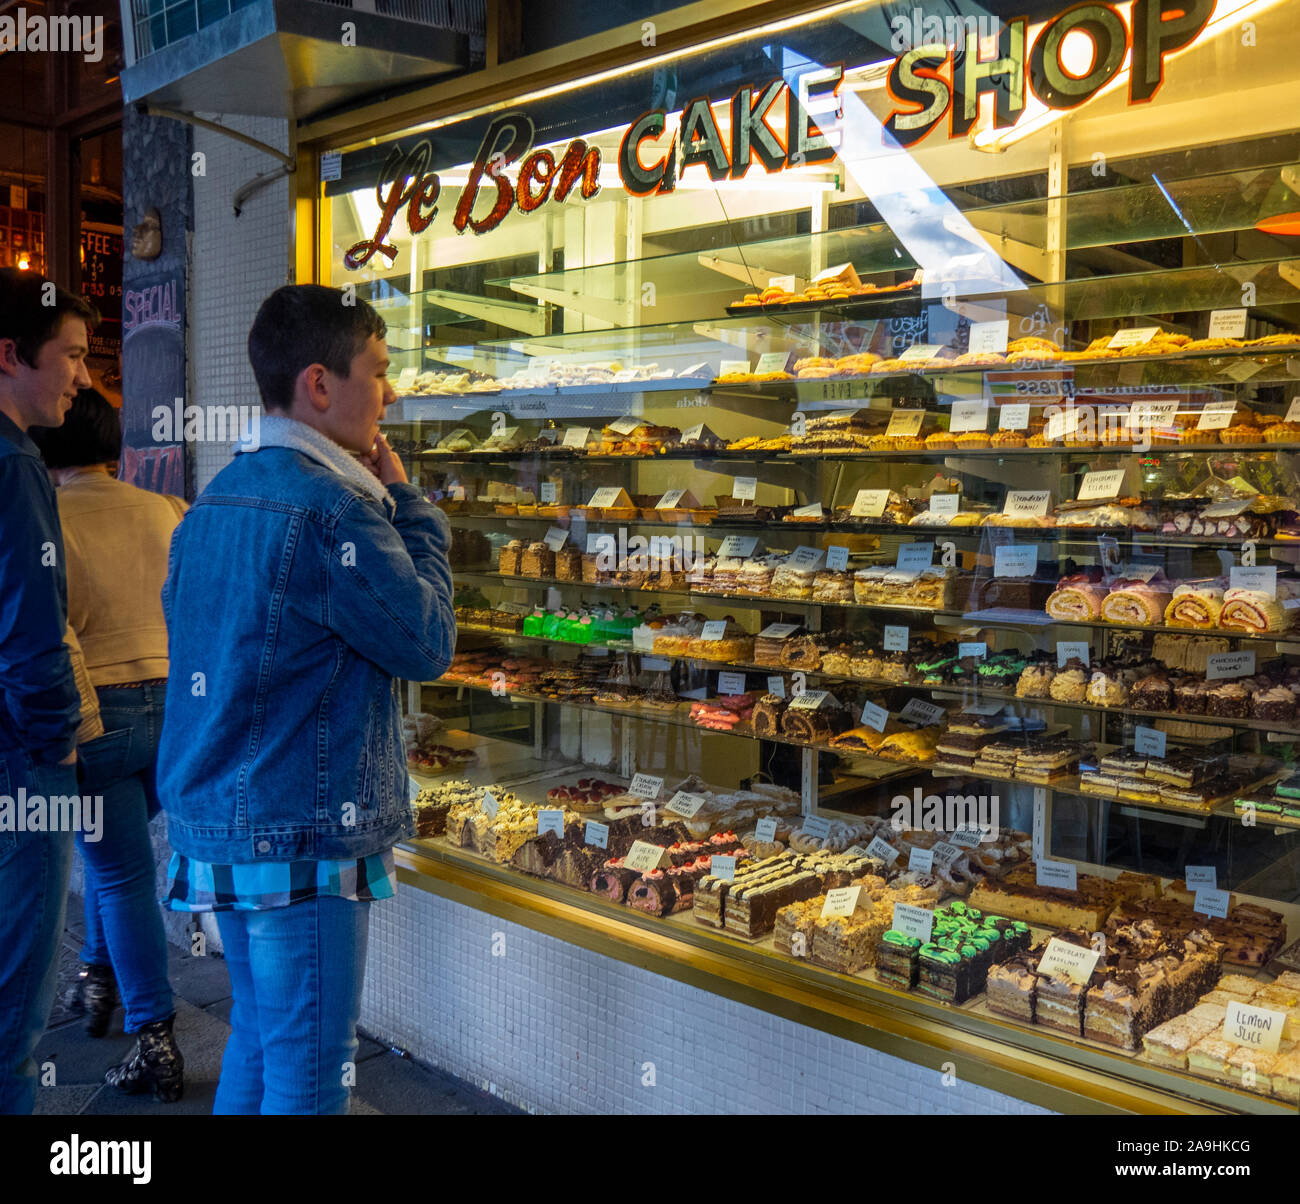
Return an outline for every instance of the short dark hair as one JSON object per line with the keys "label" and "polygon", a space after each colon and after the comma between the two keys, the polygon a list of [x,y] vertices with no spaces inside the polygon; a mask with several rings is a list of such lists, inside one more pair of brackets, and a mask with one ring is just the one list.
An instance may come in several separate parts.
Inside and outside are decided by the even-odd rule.
{"label": "short dark hair", "polygon": [[341,290],[313,284],[281,286],[261,304],[248,337],[248,354],[265,409],[287,411],[292,405],[295,380],[303,369],[318,362],[336,376],[346,379],[350,375],[351,363],[372,336],[384,337],[387,325],[374,308],[363,299],[348,296]]}
{"label": "short dark hair", "polygon": [[30,428],[29,434],[41,452],[45,465],[52,469],[80,467],[111,462],[120,459],[122,442],[122,427],[118,412],[98,390],[90,388],[79,391],[68,412],[63,425],[57,428]]}
{"label": "short dark hair", "polygon": [[87,299],[56,286],[38,273],[10,268],[0,269],[0,339],[14,339],[19,360],[30,367],[34,367],[41,346],[56,336],[65,316],[74,316],[83,319],[90,328],[99,324],[99,311]]}

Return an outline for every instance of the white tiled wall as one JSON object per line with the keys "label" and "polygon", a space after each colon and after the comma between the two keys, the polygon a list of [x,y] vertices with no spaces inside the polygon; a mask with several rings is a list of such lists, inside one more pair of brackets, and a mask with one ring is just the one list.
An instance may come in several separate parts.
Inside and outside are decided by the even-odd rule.
{"label": "white tiled wall", "polygon": [[[206,175],[194,179],[194,239],[190,285],[190,398],[192,405],[259,405],[259,400],[246,349],[248,331],[261,300],[288,280],[291,201],[288,178],[276,179],[244,202],[240,217],[234,217],[233,194],[256,175],[274,170],[279,164],[268,155],[222,135],[194,127],[194,150],[206,156]],[[215,118],[231,128],[287,152],[290,129],[285,119],[225,116]],[[231,456],[228,444],[195,444],[196,488],[200,492]]]}
{"label": "white tiled wall", "polygon": [[[585,950],[420,890],[400,886],[398,899],[372,904],[369,961],[360,1022],[366,1032],[496,1093],[528,1111],[572,1114],[809,1113],[982,1114],[1033,1115],[1043,1109],[960,1080],[945,1088],[939,1068],[910,1063]],[[492,953],[496,933],[504,939],[504,954]]]}

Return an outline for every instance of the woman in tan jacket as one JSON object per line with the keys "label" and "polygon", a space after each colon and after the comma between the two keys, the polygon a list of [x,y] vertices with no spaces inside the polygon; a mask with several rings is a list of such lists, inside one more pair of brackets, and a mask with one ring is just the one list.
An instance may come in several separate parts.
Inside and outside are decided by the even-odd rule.
{"label": "woman in tan jacket", "polygon": [[54,483],[67,556],[69,643],[83,696],[83,715],[94,716],[96,696],[103,735],[83,723],[79,747],[83,794],[103,796],[103,820],[98,841],[76,836],[86,867],[84,970],[77,986],[91,1036],[106,1033],[118,985],[125,1008],[125,1032],[139,1034],[136,1050],[124,1064],[109,1071],[108,1081],[125,1092],[153,1089],[165,1101],[181,1096],[183,1061],[170,1033],[175,1011],[166,968],[166,943],[157,897],[149,821],[160,809],[155,787],[155,762],[163,718],[168,659],[167,636],[160,595],[167,570],[170,539],[186,508],[182,499],[145,491],[116,479],[110,471],[120,456],[121,426],[116,410],[93,388],[79,393],[62,428],[32,431]]}

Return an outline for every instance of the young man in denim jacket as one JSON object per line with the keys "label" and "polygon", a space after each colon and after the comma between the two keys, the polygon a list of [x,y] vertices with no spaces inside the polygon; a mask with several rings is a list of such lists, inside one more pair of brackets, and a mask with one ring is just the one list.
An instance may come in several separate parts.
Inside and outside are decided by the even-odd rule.
{"label": "young man in denim jacket", "polygon": [[78,796],[75,747],[81,711],[72,658],[64,642],[67,625],[66,564],[54,492],[28,428],[60,426],[79,389],[91,384],[84,361],[88,351],[88,330],[99,318],[92,306],[33,273],[0,269],[0,1115],[32,1112],[38,1072],[32,1054],[47,1022],[54,998],[74,835],[72,828],[50,832],[50,820],[63,809],[49,800]]}
{"label": "young man in denim jacket", "polygon": [[216,1113],[346,1113],[365,961],[369,902],[394,895],[393,844],[412,831],[397,679],[434,680],[450,664],[455,638],[447,520],[408,480],[377,426],[393,399],[382,319],[368,304],[319,285],[281,287],[263,303],[249,335],[249,355],[267,413],[254,437],[210,484],[175,532],[164,598],[171,657],[158,785],[174,850],[168,901],[175,910],[215,911],[233,988],[232,1026],[214,1107]]}

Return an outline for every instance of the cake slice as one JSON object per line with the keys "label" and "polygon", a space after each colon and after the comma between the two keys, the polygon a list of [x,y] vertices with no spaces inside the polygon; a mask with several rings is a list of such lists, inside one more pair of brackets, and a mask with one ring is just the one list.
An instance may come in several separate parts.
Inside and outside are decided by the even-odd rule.
{"label": "cake slice", "polygon": [[809,957],[811,953],[814,927],[827,897],[822,894],[797,903],[786,905],[778,910],[774,926],[774,943],[777,951],[793,957]]}
{"label": "cake slice", "polygon": [[986,981],[987,1004],[991,1011],[1020,1021],[1027,1024],[1034,1024],[1036,1016],[1036,987],[1038,978],[1033,969],[1034,963],[1031,957],[1022,954],[990,969]]}
{"label": "cake slice", "polygon": [[918,955],[923,943],[918,939],[892,929],[882,934],[876,948],[876,971],[879,979],[891,985],[911,989],[916,986],[918,979]]}
{"label": "cake slice", "polygon": [[967,945],[950,948],[931,942],[921,946],[918,952],[918,972],[917,989],[926,996],[951,1003],[962,1003],[971,996],[975,950]]}
{"label": "cake slice", "polygon": [[1300,1104],[1300,1046],[1277,1057],[1271,1067],[1270,1076],[1271,1089],[1274,1096],[1292,1104]]}
{"label": "cake slice", "polygon": [[1187,1070],[1189,1050],[1217,1026],[1204,1017],[1197,1017],[1189,1013],[1167,1020],[1142,1036],[1142,1045],[1147,1057],[1154,1065],[1180,1070]]}
{"label": "cake slice", "polygon": [[1197,1075],[1222,1083],[1230,1082],[1228,1063],[1233,1053],[1239,1047],[1217,1036],[1208,1034],[1200,1038],[1188,1051],[1187,1069]]}

